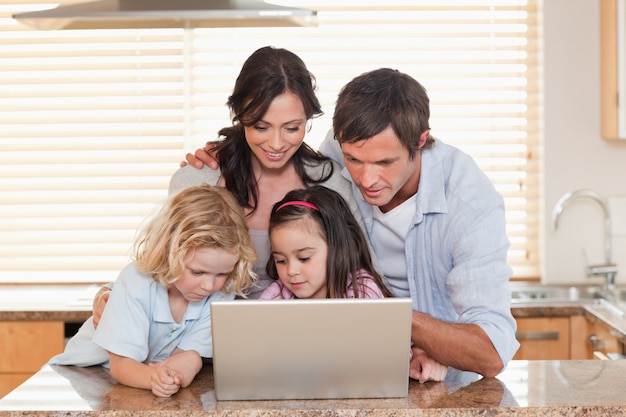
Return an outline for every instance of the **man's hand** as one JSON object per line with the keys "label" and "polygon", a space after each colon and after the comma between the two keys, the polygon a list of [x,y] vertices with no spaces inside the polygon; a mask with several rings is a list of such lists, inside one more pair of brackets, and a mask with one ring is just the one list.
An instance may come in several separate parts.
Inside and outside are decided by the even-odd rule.
{"label": "man's hand", "polygon": [[169,397],[179,391],[183,378],[182,374],[162,363],[150,363],[149,365],[153,370],[150,383],[153,394],[160,397]]}
{"label": "man's hand", "polygon": [[186,161],[182,161],[179,166],[183,167],[188,164],[198,169],[200,169],[205,165],[214,170],[218,168],[219,166],[218,162],[215,155],[214,147],[215,143],[213,142],[208,142],[204,148],[199,148],[193,153],[187,153],[186,157]]}
{"label": "man's hand", "polygon": [[428,357],[426,353],[421,349],[412,346],[412,357],[410,362],[409,375],[413,379],[417,380],[421,383],[428,381],[443,381],[447,373],[448,367]]}
{"label": "man's hand", "polygon": [[98,325],[104,311],[106,304],[108,301],[111,291],[108,287],[104,286],[96,293],[94,298],[92,307],[93,311],[93,323],[95,329]]}

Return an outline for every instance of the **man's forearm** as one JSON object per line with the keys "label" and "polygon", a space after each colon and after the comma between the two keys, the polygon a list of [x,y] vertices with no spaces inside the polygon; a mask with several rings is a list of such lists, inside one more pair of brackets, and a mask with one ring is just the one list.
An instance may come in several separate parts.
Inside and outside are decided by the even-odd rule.
{"label": "man's forearm", "polygon": [[412,340],[415,346],[425,351],[430,357],[443,364],[460,370],[476,372],[486,377],[492,377],[498,374],[503,368],[503,364],[496,350],[487,335],[479,326],[472,324],[460,324],[443,322],[423,313],[414,310],[412,324]]}

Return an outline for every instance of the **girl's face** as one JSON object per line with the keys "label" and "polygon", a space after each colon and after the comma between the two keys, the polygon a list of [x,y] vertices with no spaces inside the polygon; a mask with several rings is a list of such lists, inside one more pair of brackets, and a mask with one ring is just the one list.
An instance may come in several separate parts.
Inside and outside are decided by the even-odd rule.
{"label": "girl's face", "polygon": [[326,285],[327,279],[326,274],[328,251],[328,246],[317,223],[310,219],[303,219],[274,228],[270,235],[273,257],[280,280],[287,289],[294,293],[297,298],[326,298]]}
{"label": "girl's face", "polygon": [[185,258],[185,266],[182,277],[173,284],[180,292],[184,298],[190,302],[197,302],[201,301],[212,294],[221,290],[226,283],[228,278],[232,272],[239,258],[239,254],[222,249],[210,248],[198,248],[188,253]]}
{"label": "girl's face", "polygon": [[296,95],[286,92],[276,97],[272,102],[260,121],[253,125],[244,127],[247,142],[262,169],[267,170],[280,170],[289,162],[304,140],[307,119],[302,102]]}

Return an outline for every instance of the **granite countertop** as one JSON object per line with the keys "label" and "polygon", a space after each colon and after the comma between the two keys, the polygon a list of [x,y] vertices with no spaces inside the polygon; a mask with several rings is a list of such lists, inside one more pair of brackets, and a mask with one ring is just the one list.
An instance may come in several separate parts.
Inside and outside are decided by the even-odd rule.
{"label": "granite countertop", "polygon": [[[81,368],[57,366],[46,366],[23,384],[0,400],[0,416],[76,416],[89,415],[124,416],[137,415],[145,417],[171,415],[188,416],[301,416],[364,416],[377,417],[405,415],[422,416],[550,416],[584,415],[588,417],[626,415],[626,378],[626,360],[601,361],[597,360],[567,361],[512,361],[504,372],[496,378],[481,378],[476,374],[451,371],[445,382],[420,384],[411,380],[406,398],[278,401],[219,401],[215,399],[211,364],[207,363],[192,385],[169,399],[154,397],[151,392],[115,384],[106,370],[100,367]],[[81,322],[90,316],[92,299],[99,286],[0,286],[0,320],[55,320]],[[564,303],[517,303],[511,306],[515,317],[529,317],[582,315],[610,329],[619,338],[626,341],[626,318],[618,316],[598,302],[568,302]]]}
{"label": "granite countertop", "polygon": [[0,414],[7,417],[40,416],[138,416],[142,417],[163,416],[264,416],[268,417],[289,416],[363,416],[378,417],[403,415],[420,416],[569,416],[623,416],[626,412],[626,379],[626,360],[603,361],[599,360],[580,361],[512,361],[504,372],[495,378],[482,378],[475,374],[466,372],[450,372],[445,382],[431,382],[423,384],[410,380],[408,397],[385,399],[290,400],[266,401],[216,401],[211,364],[207,363],[191,386],[168,398],[155,397],[150,391],[115,384],[106,370],[101,367],[82,368],[58,366],[47,366],[16,389],[0,400]]}
{"label": "granite countertop", "polygon": [[101,285],[0,285],[0,321],[58,321],[82,323],[91,316],[93,297]]}

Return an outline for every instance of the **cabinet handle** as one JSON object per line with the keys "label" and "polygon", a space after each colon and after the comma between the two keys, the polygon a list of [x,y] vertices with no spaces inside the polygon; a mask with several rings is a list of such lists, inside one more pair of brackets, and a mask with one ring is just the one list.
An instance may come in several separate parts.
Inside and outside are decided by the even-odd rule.
{"label": "cabinet handle", "polygon": [[594,351],[602,351],[606,350],[606,342],[600,337],[594,334],[590,334],[588,337],[588,342],[591,347]]}
{"label": "cabinet handle", "polygon": [[522,331],[520,332],[516,332],[516,338],[519,340],[559,340],[559,331]]}

